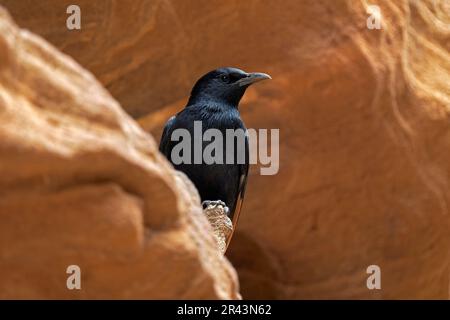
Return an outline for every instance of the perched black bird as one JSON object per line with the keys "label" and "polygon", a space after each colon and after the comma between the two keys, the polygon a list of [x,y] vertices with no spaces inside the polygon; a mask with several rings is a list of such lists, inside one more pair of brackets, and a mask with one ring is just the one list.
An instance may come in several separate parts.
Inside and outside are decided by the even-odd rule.
{"label": "perched black bird", "polygon": [[[188,103],[184,109],[168,120],[163,131],[159,149],[172,163],[176,169],[185,173],[195,185],[198,190],[204,205],[212,203],[221,204],[225,203],[228,208],[228,214],[234,225],[239,214],[246,186],[249,164],[249,153],[248,138],[245,137],[245,148],[233,148],[237,152],[245,152],[245,161],[237,163],[238,154],[234,154],[234,160],[232,164],[227,164],[225,159],[226,151],[225,139],[226,135],[226,129],[246,129],[240,117],[238,105],[247,88],[253,83],[272,78],[268,75],[263,73],[247,73],[237,68],[221,68],[208,73],[199,79],[193,88]],[[194,121],[201,121],[202,127],[202,132],[211,128],[218,129],[223,135],[223,164],[205,164],[202,160],[202,164],[194,164]],[[182,128],[190,131],[192,148],[190,163],[174,164],[171,158],[172,149],[178,142],[171,139],[173,130]],[[211,142],[202,142],[202,155],[204,148]]]}

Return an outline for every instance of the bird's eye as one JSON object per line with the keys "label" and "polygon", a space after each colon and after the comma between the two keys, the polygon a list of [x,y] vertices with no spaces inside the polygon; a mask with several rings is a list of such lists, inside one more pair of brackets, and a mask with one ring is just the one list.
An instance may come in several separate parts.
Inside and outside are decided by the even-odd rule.
{"label": "bird's eye", "polygon": [[222,75],[221,78],[222,81],[228,83],[229,82],[229,78],[228,75]]}

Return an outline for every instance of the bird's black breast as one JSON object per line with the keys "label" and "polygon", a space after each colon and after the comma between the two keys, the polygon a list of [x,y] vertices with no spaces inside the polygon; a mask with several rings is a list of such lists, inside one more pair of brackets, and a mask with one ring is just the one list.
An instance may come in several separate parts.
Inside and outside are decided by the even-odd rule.
{"label": "bird's black breast", "polygon": [[[172,150],[177,142],[170,139],[171,135],[174,130],[180,128],[187,129],[191,135],[191,163],[174,164],[175,169],[179,170],[185,173],[195,185],[201,197],[202,201],[209,200],[223,200],[229,208],[232,216],[235,211],[238,199],[242,198],[245,187],[246,179],[248,171],[248,141],[246,136],[244,149],[237,147],[238,139],[235,140],[234,155],[233,164],[226,164],[226,129],[240,129],[245,131],[246,129],[240,117],[237,109],[219,106],[192,105],[187,107],[168,121],[164,130],[160,146],[160,151],[173,163],[171,156]],[[222,133],[223,141],[223,164],[207,164],[203,162],[203,158],[201,164],[194,164],[194,121],[201,121],[202,129],[202,133],[209,129],[217,129]],[[245,151],[245,160],[242,164],[237,163],[238,151]],[[202,155],[206,146],[212,142],[206,141],[202,141]]]}

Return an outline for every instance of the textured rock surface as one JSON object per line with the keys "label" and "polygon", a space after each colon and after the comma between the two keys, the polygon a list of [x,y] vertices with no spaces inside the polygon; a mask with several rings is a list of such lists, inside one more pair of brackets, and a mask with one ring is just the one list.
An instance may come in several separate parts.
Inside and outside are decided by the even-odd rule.
{"label": "textured rock surface", "polygon": [[[0,8],[0,280],[0,298],[216,298],[227,299],[239,297],[235,271],[217,249],[211,228],[202,213],[197,192],[186,178],[175,173],[158,152],[155,143],[122,109],[92,75],[38,37],[15,26],[4,10]],[[73,264],[81,266],[81,291],[66,289],[66,267]]]}
{"label": "textured rock surface", "polygon": [[225,254],[233,233],[233,224],[230,218],[228,217],[224,206],[212,204],[206,207],[203,211],[211,225],[214,231],[215,238],[216,238],[219,251]]}
{"label": "textured rock surface", "polygon": [[[274,1],[132,1],[76,1],[82,9],[82,31],[68,31],[65,27],[67,1],[48,1],[2,0],[21,24],[43,36],[92,71],[129,113],[136,117],[149,114],[141,123],[157,137],[166,118],[182,106],[193,82],[203,72],[226,64],[271,74],[274,80],[251,89],[241,107],[243,117],[249,128],[280,128],[280,173],[275,176],[258,176],[258,167],[253,167],[240,222],[228,254],[238,271],[244,298],[449,298],[449,191],[450,149],[449,34],[450,10],[448,1],[370,1],[380,6],[383,18],[383,30],[367,30],[366,25],[367,13],[362,1],[343,1],[289,0],[282,3]],[[366,267],[374,263],[382,268],[382,291],[369,291],[366,287]]]}

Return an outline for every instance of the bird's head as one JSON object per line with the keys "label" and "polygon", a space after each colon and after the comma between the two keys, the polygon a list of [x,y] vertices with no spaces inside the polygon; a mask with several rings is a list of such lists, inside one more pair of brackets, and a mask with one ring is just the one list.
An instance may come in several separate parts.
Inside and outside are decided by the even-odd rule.
{"label": "bird's head", "polygon": [[237,107],[240,100],[249,86],[257,82],[271,78],[268,74],[262,73],[247,73],[239,69],[227,67],[214,70],[206,74],[199,79],[192,90],[188,105],[202,101],[213,101],[219,103],[225,103],[232,106]]}

